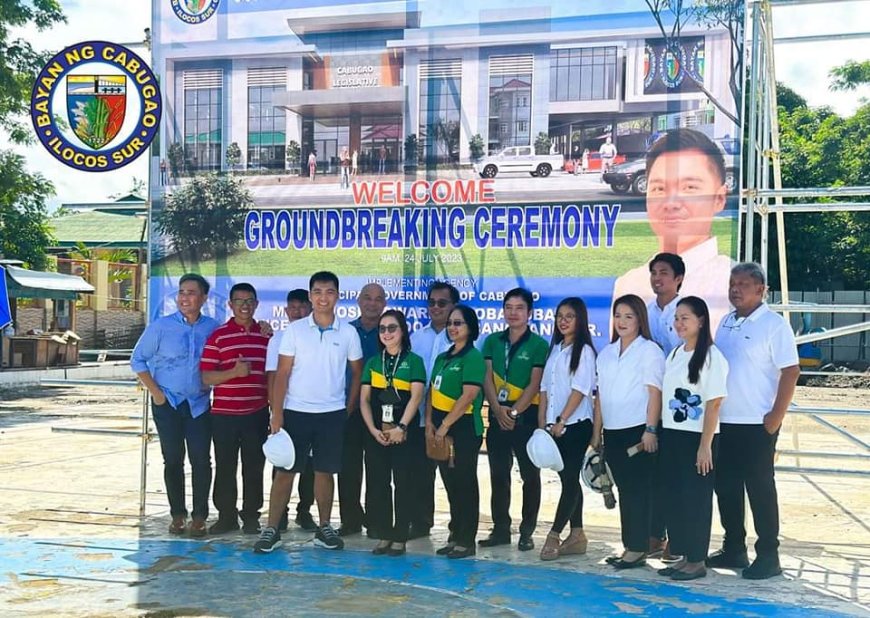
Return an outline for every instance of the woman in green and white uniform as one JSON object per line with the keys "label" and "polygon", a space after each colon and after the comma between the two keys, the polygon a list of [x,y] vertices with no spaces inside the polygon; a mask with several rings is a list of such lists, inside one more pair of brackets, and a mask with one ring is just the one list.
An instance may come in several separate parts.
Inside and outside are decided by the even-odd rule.
{"label": "woman in green and white uniform", "polygon": [[[423,359],[410,351],[410,339],[406,319],[400,311],[388,310],[380,317],[378,329],[380,353],[369,359],[363,370],[360,406],[362,417],[370,433],[365,450],[368,526],[375,531],[380,541],[372,552],[377,555],[399,556],[405,554],[413,508],[413,474],[415,457],[411,450],[408,433],[422,431],[415,419],[423,395],[426,378]],[[395,484],[395,492],[391,487],[391,481]]]}
{"label": "woman in green and white uniform", "polygon": [[474,555],[479,518],[479,488],[477,474],[477,465],[483,432],[481,410],[483,398],[482,388],[486,371],[483,355],[473,345],[479,334],[479,322],[473,309],[464,305],[457,305],[450,314],[447,323],[448,335],[453,344],[448,350],[437,357],[433,367],[426,409],[426,437],[440,443],[447,436],[452,437],[454,448],[452,462],[439,462],[440,473],[448,495],[451,517],[451,537],[446,546],[438,550],[438,554],[453,559],[463,558]]}

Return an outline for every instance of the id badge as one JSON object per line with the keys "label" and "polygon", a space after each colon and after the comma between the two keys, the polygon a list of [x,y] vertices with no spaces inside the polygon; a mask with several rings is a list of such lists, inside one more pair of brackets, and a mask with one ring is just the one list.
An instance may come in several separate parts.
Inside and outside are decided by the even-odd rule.
{"label": "id badge", "polygon": [[382,410],[382,423],[393,423],[393,404],[382,404],[381,408]]}
{"label": "id badge", "polygon": [[508,401],[508,389],[503,387],[498,392],[498,400],[500,403],[504,403]]}
{"label": "id badge", "polygon": [[440,388],[442,379],[442,375],[440,374],[436,376],[435,377],[433,381],[433,386],[436,390]]}

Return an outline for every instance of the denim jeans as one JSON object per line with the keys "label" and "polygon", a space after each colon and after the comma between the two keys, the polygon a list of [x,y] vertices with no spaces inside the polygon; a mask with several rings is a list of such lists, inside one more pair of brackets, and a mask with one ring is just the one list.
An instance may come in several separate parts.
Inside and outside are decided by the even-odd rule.
{"label": "denim jeans", "polygon": [[152,402],[152,413],[157,429],[164,462],[164,479],[172,517],[186,516],[184,461],[186,444],[188,458],[192,468],[193,517],[207,519],[209,510],[209,495],[212,477],[210,454],[211,448],[211,413],[207,412],[195,418],[191,416],[189,405],[186,401],[181,403],[176,410],[168,401],[161,405],[157,405]]}

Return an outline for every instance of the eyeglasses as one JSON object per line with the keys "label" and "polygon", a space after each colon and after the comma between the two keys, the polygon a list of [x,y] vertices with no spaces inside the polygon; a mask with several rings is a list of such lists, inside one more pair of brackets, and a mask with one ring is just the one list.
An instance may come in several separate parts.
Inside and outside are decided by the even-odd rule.
{"label": "eyeglasses", "polygon": [[572,321],[576,319],[576,315],[572,314],[559,314],[555,317],[557,321]]}
{"label": "eyeglasses", "polygon": [[451,304],[451,301],[444,299],[428,299],[428,306],[432,307],[436,306],[440,308],[443,308]]}
{"label": "eyeglasses", "polygon": [[735,319],[732,323],[723,322],[722,327],[726,329],[738,331],[746,321],[746,316],[740,317]]}
{"label": "eyeglasses", "polygon": [[230,301],[233,305],[237,307],[248,306],[252,306],[258,303],[256,299],[250,298],[252,299],[233,299]]}
{"label": "eyeglasses", "polygon": [[448,320],[445,324],[449,327],[459,328],[467,323],[465,321],[457,320],[451,320],[453,321]]}
{"label": "eyeglasses", "polygon": [[393,323],[391,324],[385,324],[379,325],[378,331],[382,334],[387,332],[392,333],[396,332],[400,328],[398,324]]}

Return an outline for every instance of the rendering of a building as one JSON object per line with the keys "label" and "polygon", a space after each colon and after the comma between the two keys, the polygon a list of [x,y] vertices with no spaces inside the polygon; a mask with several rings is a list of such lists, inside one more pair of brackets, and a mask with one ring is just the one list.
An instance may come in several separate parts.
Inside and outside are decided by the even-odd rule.
{"label": "rendering of a building", "polygon": [[585,148],[594,153],[609,135],[621,153],[640,157],[657,132],[688,125],[719,139],[735,134],[733,122],[721,109],[735,110],[727,69],[732,44],[727,31],[700,25],[683,27],[679,41],[665,39],[643,2],[618,2],[606,14],[554,17],[549,9],[479,11],[462,17],[461,3],[447,2],[423,12],[414,2],[335,3],[311,8],[282,8],[298,3],[263,0],[249,3],[223,2],[211,19],[193,27],[176,18],[166,1],[153,3],[160,26],[154,34],[155,69],[161,74],[169,122],[164,123],[161,160],[174,156],[170,145],[183,143],[185,164],[191,171],[227,169],[226,148],[236,142],[242,153],[240,168],[250,170],[299,168],[307,172],[309,155],[314,152],[319,172],[336,172],[343,147],[356,154],[360,172],[395,172],[408,163],[469,162],[471,140],[479,135],[486,153],[517,145],[533,145],[541,133],[549,137],[551,150],[576,159]]}

